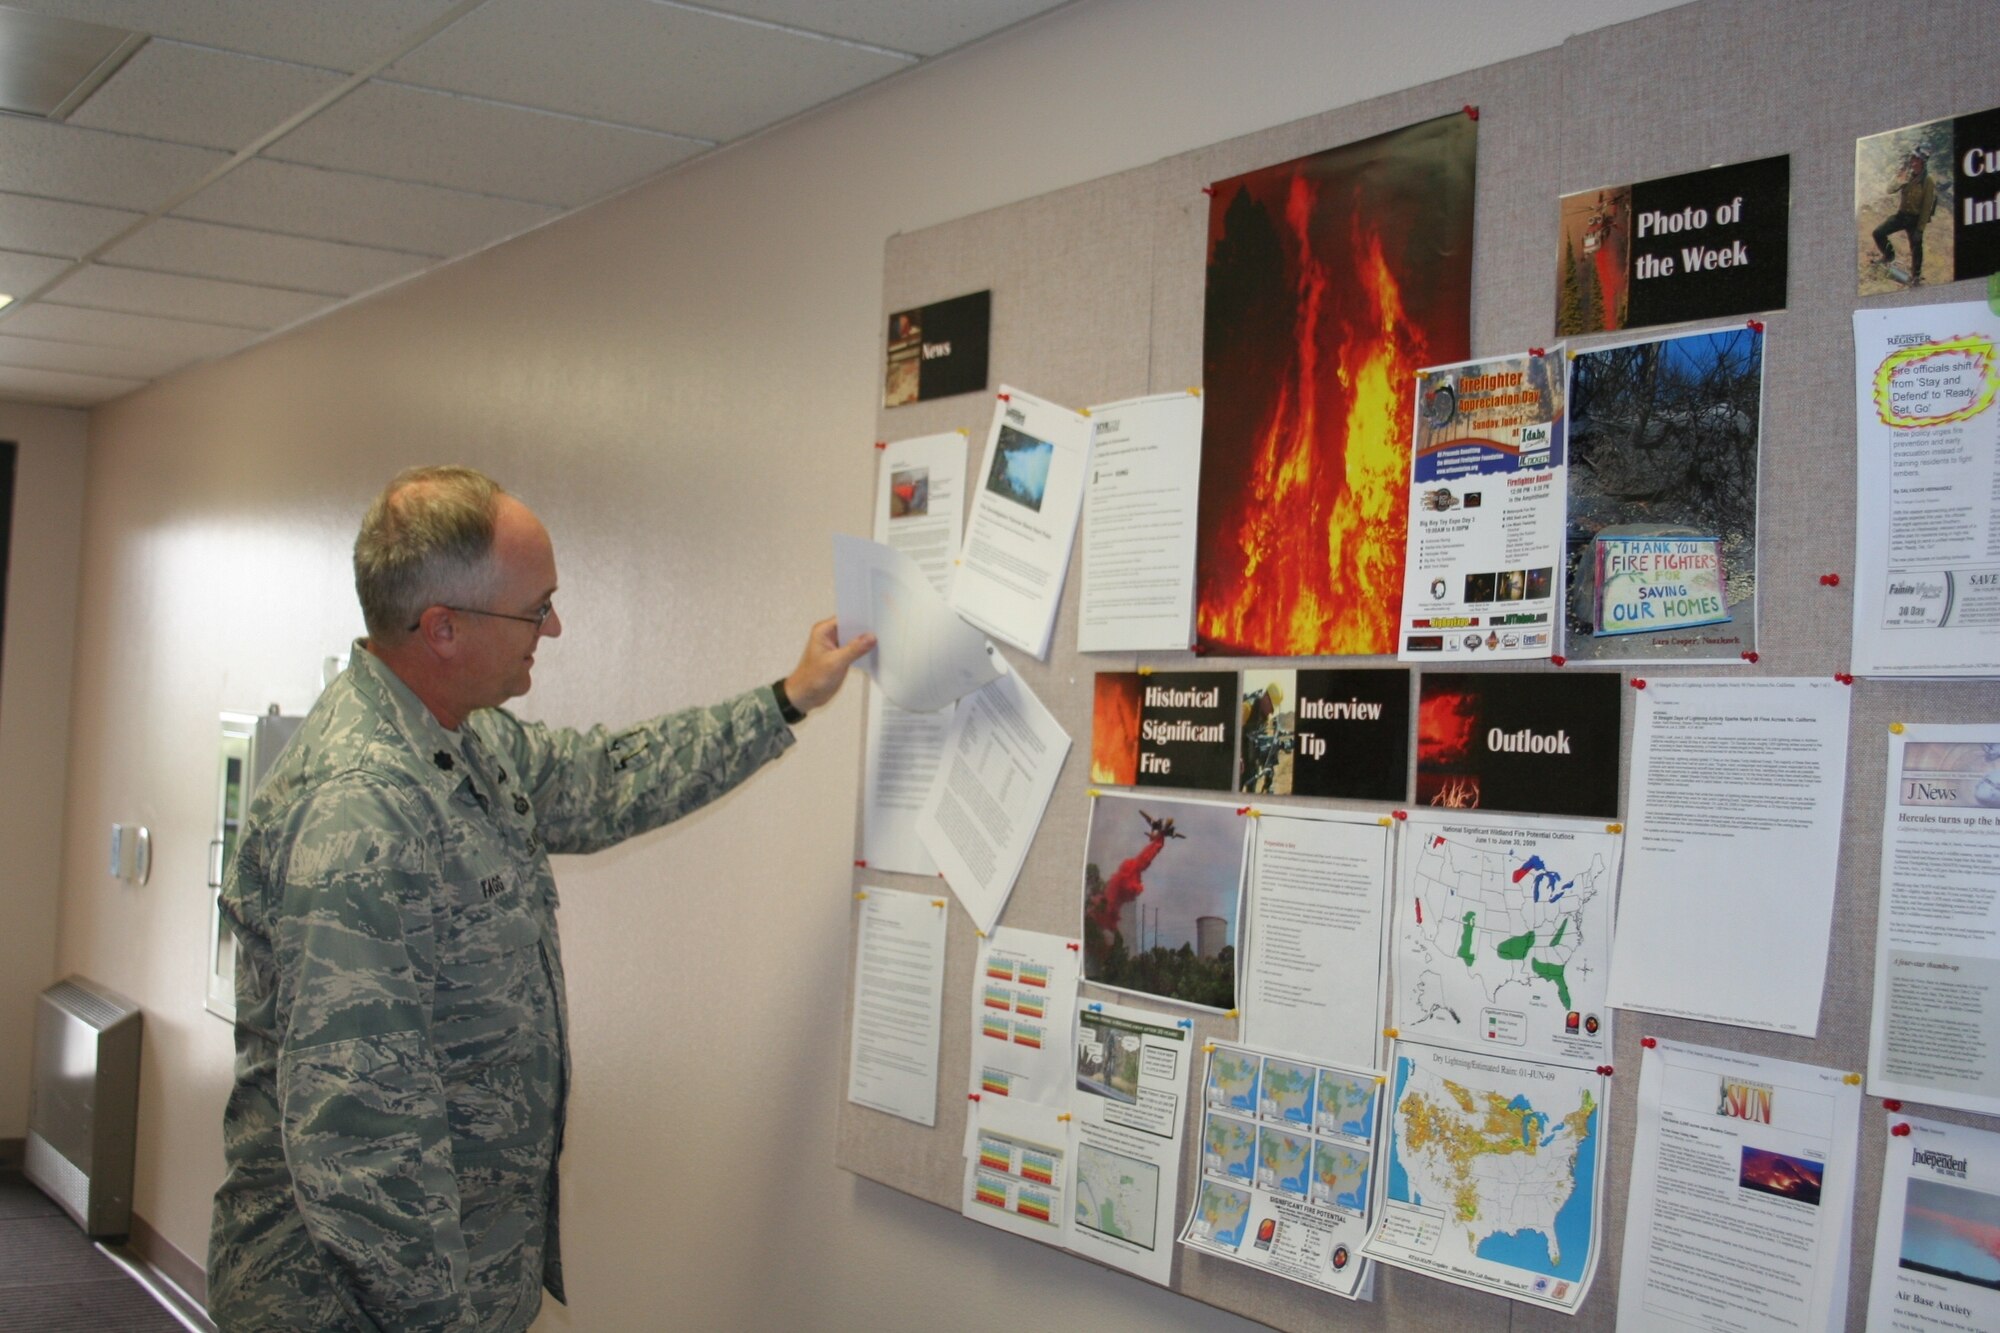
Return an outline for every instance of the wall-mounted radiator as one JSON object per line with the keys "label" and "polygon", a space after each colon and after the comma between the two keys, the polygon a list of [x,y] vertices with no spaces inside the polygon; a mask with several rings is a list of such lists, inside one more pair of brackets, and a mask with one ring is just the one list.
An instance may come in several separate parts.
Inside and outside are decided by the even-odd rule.
{"label": "wall-mounted radiator", "polygon": [[77,976],[48,987],[38,998],[30,1115],[24,1166],[26,1177],[64,1208],[90,1237],[122,1237],[129,1232],[132,1204],[141,1027],[141,1012],[133,1002]]}

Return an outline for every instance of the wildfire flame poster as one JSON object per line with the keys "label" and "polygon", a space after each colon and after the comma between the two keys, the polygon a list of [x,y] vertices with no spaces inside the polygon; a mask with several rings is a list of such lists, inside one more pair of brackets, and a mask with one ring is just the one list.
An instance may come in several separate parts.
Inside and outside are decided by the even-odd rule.
{"label": "wildfire flame poster", "polygon": [[1395,653],[1403,585],[1409,467],[1408,388],[1417,369],[1468,357],[1476,123],[1469,114],[1454,114],[1214,183],[1210,211],[1204,339],[1204,410],[1196,595],[1198,651],[1253,656],[1374,655]]}

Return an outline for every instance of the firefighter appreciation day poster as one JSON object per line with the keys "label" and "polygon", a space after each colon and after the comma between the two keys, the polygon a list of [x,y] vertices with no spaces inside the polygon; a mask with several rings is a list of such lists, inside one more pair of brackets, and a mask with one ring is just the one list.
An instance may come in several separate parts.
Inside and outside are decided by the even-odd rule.
{"label": "firefighter appreciation day poster", "polygon": [[1204,331],[1204,414],[1196,578],[1197,649],[1205,654],[1247,656],[1381,655],[1395,653],[1403,583],[1410,448],[1407,390],[1416,369],[1468,357],[1476,128],[1473,114],[1454,114],[1214,183],[1210,203]]}
{"label": "firefighter appreciation day poster", "polygon": [[1564,337],[1782,309],[1786,303],[1790,187],[1789,156],[1777,156],[1638,183],[1577,192],[1561,197],[1556,278],[1556,336]]}

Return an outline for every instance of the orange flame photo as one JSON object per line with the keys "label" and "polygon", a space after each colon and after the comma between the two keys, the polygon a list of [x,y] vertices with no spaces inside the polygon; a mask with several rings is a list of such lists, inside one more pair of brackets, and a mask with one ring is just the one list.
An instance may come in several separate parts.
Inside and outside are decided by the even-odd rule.
{"label": "orange flame photo", "polygon": [[1456,114],[1215,183],[1210,211],[1204,353],[1205,404],[1197,566],[1197,632],[1200,652],[1224,655],[1283,656],[1394,654],[1402,590],[1410,465],[1411,387],[1418,368],[1468,357],[1475,133],[1473,116]]}

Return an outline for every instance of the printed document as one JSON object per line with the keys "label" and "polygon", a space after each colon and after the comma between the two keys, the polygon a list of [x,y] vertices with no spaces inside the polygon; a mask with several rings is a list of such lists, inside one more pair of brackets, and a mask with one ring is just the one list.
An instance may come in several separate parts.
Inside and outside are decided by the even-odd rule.
{"label": "printed document", "polygon": [[1612,1022],[1604,990],[1618,885],[1620,838],[1602,822],[1491,816],[1469,811],[1413,810],[1401,826],[1397,899],[1390,932],[1395,980],[1391,993],[1391,1024],[1406,1037],[1509,1057],[1564,1061],[1594,1068],[1611,1062]]}
{"label": "printed document", "polygon": [[833,538],[836,600],[842,642],[866,631],[876,634],[879,643],[854,664],[872,678],[889,700],[904,709],[926,713],[940,709],[999,676],[1007,669],[1004,660],[982,634],[953,613],[908,555],[889,546],[837,533]]}
{"label": "printed document", "polygon": [[[916,819],[942,758],[952,705],[928,713],[900,709],[877,688],[871,687],[867,717],[860,861],[869,868],[928,876],[937,874],[936,864],[915,834]],[[907,555],[942,599],[949,593],[961,541],[967,442],[962,432],[950,432],[891,443],[881,449],[873,540]]]}
{"label": "printed document", "polygon": [[1399,1039],[1391,1046],[1385,1159],[1376,1174],[1376,1217],[1364,1248],[1368,1257],[1451,1282],[1566,1312],[1575,1312],[1587,1294],[1597,1266],[1608,1110],[1608,1079],[1590,1070],[1452,1050]]}
{"label": "printed document", "polygon": [[848,1100],[928,1126],[935,1126],[946,920],[943,898],[873,887],[862,891],[855,968],[854,1003]]}
{"label": "printed document", "polygon": [[945,745],[945,756],[918,820],[918,835],[977,928],[992,934],[1042,818],[1072,740],[1017,674],[1010,672],[963,699],[955,711]]}
{"label": "printed document", "polygon": [[2000,961],[2000,723],[1967,725],[1904,724],[1890,733],[1881,861],[1868,1092],[2000,1116]]}
{"label": "printed document", "polygon": [[[1931,1121],[1901,1113],[1890,1113],[1880,1199],[1867,1324],[1868,1333],[1962,1333],[2000,1328],[2000,1133]],[[1893,1133],[1897,1126],[1908,1126],[1907,1135]]]}
{"label": "printed document", "polygon": [[1637,1127],[1622,1261],[1617,1326],[1633,1333],[1740,1333],[1748,1328],[1837,1332],[1846,1325],[1847,1272],[1855,1194],[1861,1091],[1838,1070],[1663,1040],[1643,1052],[1638,1093]]}
{"label": "printed document", "polygon": [[1046,659],[1080,514],[1091,452],[1091,423],[1084,415],[1002,385],[974,495],[960,568],[951,592],[951,607],[983,631],[1040,659]]}
{"label": "printed document", "polygon": [[[1617,945],[1612,951],[1609,1001],[1613,1006],[1806,1036],[1816,1036],[1833,913],[1844,797],[1851,688],[1831,679],[1725,679],[1656,678],[1635,695],[1636,715],[1629,786],[1632,796]],[[1773,948],[1774,930],[1782,933],[1783,947]]]}
{"label": "printed document", "polygon": [[1857,519],[1852,668],[1856,675],[2000,676],[2000,445],[1999,316],[1983,301],[1856,311]]}
{"label": "printed document", "polygon": [[1091,1003],[1079,1013],[1075,1049],[1075,1088],[1071,1137],[1073,1217],[1069,1249],[1161,1285],[1170,1282],[1190,1066],[1196,1053],[1191,1021],[1119,1005]]}
{"label": "printed document", "polygon": [[1198,1160],[1201,1174],[1180,1238],[1181,1244],[1348,1298],[1366,1298],[1368,1265],[1359,1254],[1369,1219],[1383,1079],[1374,1072],[1321,1066],[1238,1045],[1209,1046]]}
{"label": "printed document", "polygon": [[1386,922],[1392,830],[1375,817],[1312,816],[1273,809],[1254,822],[1248,898],[1247,963],[1243,971],[1241,1035],[1244,1043],[1312,1061],[1373,1070],[1379,1067],[1385,980],[1383,935]]}
{"label": "printed document", "polygon": [[968,1088],[975,1114],[968,1117],[968,1153],[983,1112],[998,1104],[1033,1102],[1062,1112],[1068,1109],[1074,1082],[1069,1043],[1076,1008],[1080,943],[1060,936],[1002,926],[980,941],[971,995]]}
{"label": "printed document", "polygon": [[1093,440],[1083,519],[1081,595],[1077,646],[1080,653],[1188,648],[1192,642],[1196,503],[1200,470],[1202,398],[1189,391],[1126,400],[1089,409]]}

